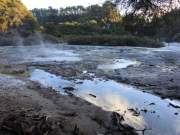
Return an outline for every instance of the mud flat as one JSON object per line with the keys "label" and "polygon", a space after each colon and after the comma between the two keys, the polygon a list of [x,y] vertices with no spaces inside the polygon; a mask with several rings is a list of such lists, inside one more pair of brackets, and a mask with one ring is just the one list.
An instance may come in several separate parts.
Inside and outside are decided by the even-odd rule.
{"label": "mud flat", "polygon": [[[0,78],[0,97],[1,117],[0,122],[1,128],[0,133],[7,134],[23,134],[27,132],[38,134],[42,134],[41,132],[54,135],[59,134],[87,135],[126,134],[132,135],[137,133],[151,135],[157,134],[164,135],[179,135],[180,121],[179,85],[180,75],[180,50],[178,45],[174,44],[159,49],[123,47],[104,47],[57,45],[52,45],[5,47],[0,47],[0,71],[2,74]],[[18,125],[17,127],[11,125]]]}

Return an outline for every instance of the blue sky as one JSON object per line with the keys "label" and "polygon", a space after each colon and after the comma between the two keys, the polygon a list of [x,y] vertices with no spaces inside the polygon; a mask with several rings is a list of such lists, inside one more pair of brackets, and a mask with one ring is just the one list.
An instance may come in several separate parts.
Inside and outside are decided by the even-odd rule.
{"label": "blue sky", "polygon": [[72,6],[80,5],[87,6],[94,4],[101,4],[106,0],[21,0],[26,6],[28,9],[37,8],[46,8],[50,6],[54,7],[55,8],[63,7]]}

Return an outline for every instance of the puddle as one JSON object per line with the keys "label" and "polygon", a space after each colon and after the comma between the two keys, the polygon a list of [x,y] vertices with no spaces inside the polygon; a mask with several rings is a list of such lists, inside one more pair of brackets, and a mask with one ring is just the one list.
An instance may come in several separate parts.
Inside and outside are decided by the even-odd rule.
{"label": "puddle", "polygon": [[[36,81],[47,87],[52,87],[58,91],[64,93],[63,87],[72,86],[75,88],[74,94],[96,105],[101,107],[105,110],[110,111],[115,111],[125,116],[125,122],[131,125],[137,129],[142,129],[146,128],[152,130],[146,130],[145,135],[180,135],[180,109],[174,107],[169,104],[175,102],[177,107],[180,105],[179,101],[173,101],[163,100],[160,98],[151,94],[144,93],[131,86],[118,83],[112,80],[106,80],[95,78],[92,80],[77,80],[73,82],[63,79],[63,77],[59,77],[41,70],[36,69],[31,73],[30,78],[31,80]],[[80,83],[74,83],[76,82],[82,82]]]}
{"label": "puddle", "polygon": [[71,85],[72,84],[71,82],[64,79],[62,78],[64,77],[57,76],[49,73],[42,70],[37,69],[35,70],[30,74],[30,78],[28,79],[39,82],[40,83],[44,86],[46,87],[50,87],[56,90],[61,90],[61,91],[64,95],[64,92],[62,92],[63,88]]}
{"label": "puddle", "polygon": [[137,63],[139,62],[130,60],[122,59],[114,59],[116,60],[109,61],[109,62],[98,66],[98,69],[101,69],[106,71],[111,70],[119,69],[126,68],[129,66],[139,64]]}

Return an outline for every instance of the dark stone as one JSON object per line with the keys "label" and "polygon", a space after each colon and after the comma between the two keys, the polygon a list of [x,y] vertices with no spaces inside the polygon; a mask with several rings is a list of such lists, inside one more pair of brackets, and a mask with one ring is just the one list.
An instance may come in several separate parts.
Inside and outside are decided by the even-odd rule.
{"label": "dark stone", "polygon": [[76,89],[72,87],[64,87],[63,89],[67,91],[74,91]]}

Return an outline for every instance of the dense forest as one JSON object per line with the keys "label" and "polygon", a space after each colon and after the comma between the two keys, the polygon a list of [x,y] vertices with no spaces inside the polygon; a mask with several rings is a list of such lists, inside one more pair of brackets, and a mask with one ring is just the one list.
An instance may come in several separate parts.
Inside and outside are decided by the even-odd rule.
{"label": "dense forest", "polygon": [[[160,7],[156,6],[150,0],[150,3],[134,3],[131,1],[126,1],[118,0],[114,2],[108,1],[101,5],[92,5],[88,7],[79,6],[75,6],[57,9],[50,7],[47,9],[33,9],[30,13],[19,0],[0,0],[0,11],[1,15],[0,20],[1,24],[0,25],[1,35],[5,33],[15,33],[21,36],[26,37],[38,31],[44,35],[52,38],[57,41],[64,41],[73,44],[86,44],[119,45],[136,45],[138,46],[144,44],[151,46],[156,42],[163,41],[180,41],[180,10],[177,5],[170,9],[170,8],[164,12],[160,12]],[[122,13],[119,3],[123,4],[130,5],[133,10],[130,12]]]}

